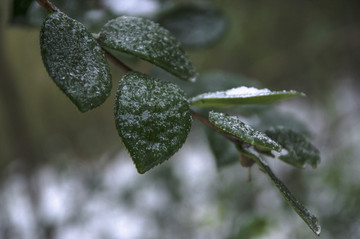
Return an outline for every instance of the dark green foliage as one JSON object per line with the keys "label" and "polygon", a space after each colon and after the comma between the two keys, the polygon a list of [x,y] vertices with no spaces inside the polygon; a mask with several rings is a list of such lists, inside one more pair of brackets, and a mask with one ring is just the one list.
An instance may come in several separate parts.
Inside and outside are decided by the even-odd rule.
{"label": "dark green foliage", "polygon": [[191,126],[191,116],[188,102],[183,93],[177,86],[171,83],[165,83],[145,75],[133,72],[125,75],[120,81],[116,96],[115,109],[115,116],[116,126],[119,133],[134,162],[139,173],[144,173],[155,166],[170,158],[182,146],[186,139]]}
{"label": "dark green foliage", "polygon": [[255,151],[243,150],[242,149],[241,153],[250,158],[254,160],[259,166],[269,177],[272,182],[278,189],[282,195],[289,204],[297,213],[304,221],[315,234],[319,236],[321,232],[321,227],[319,223],[317,218],[308,210],[297,200],[286,186],[275,176],[271,169],[265,161]]}
{"label": "dark green foliage", "polygon": [[[268,174],[269,178],[278,189],[289,204],[305,222],[315,234],[319,235],[321,231],[321,228],[316,217],[301,204],[292,194],[289,190],[273,173],[271,169],[258,153],[253,149],[246,146],[243,142],[256,146],[255,148],[261,148],[260,153],[264,153],[263,149],[280,151],[281,146],[263,133],[253,129],[249,126],[240,121],[239,117],[233,116],[229,116],[222,113],[210,112],[209,117],[210,121],[223,130],[235,136],[239,139],[239,143],[237,147],[242,156],[251,159],[256,162],[263,171]],[[265,151],[265,155],[267,155],[268,151]]]}
{"label": "dark green foliage", "polygon": [[285,162],[298,167],[303,168],[306,163],[310,164],[315,169],[320,161],[319,151],[303,136],[290,129],[281,127],[275,127],[277,128],[272,128],[266,131],[266,134],[271,138],[279,143],[284,148],[288,151],[286,155],[282,155],[278,158]]}
{"label": "dark green foliage", "polygon": [[[184,80],[193,81],[198,76],[195,70],[178,40],[167,30],[151,20],[128,16],[119,17],[106,23],[95,37],[90,34],[81,23],[52,8],[56,12],[48,15],[42,25],[40,40],[43,62],[50,76],[58,86],[83,113],[102,104],[110,94],[112,83],[108,64],[105,58],[104,50],[108,51],[107,56],[125,70],[126,74],[120,80],[116,95],[114,111],[116,128],[139,173],[144,173],[167,160],[180,149],[186,140],[191,127],[192,116],[211,128],[207,132],[208,141],[215,156],[218,167],[233,163],[241,156],[243,166],[249,167],[255,162],[269,177],[287,201],[318,236],[321,231],[317,220],[291,193],[275,175],[262,157],[275,157],[274,152],[286,149],[288,153],[278,156],[281,160],[298,167],[303,167],[306,162],[316,168],[319,161],[319,151],[301,135],[291,130],[282,128],[273,128],[263,133],[242,122],[240,117],[210,111],[208,120],[199,114],[190,110],[190,106],[218,107],[241,106],[234,110],[244,116],[263,118],[256,127],[262,129],[281,121],[279,116],[267,121],[267,113],[275,114],[272,108],[266,107],[269,111],[264,111],[265,106],[243,106],[253,104],[266,104],[305,94],[294,91],[275,91],[254,88],[252,81],[226,73],[218,72],[203,75],[198,82],[192,85],[188,82],[178,82],[174,80],[178,85],[136,72],[125,66],[120,59],[110,54],[115,52],[148,61],[170,73],[166,74],[160,73],[163,80],[172,80],[172,75]],[[200,46],[213,42],[224,33],[226,22],[225,17],[218,11],[206,5],[185,5],[164,14],[158,20],[175,34],[181,41],[190,46]],[[182,86],[191,95],[198,95],[189,100],[178,86]],[[208,109],[202,109],[201,113],[208,113]],[[27,8],[18,11],[23,15]],[[243,163],[248,159],[248,165]]]}
{"label": "dark green foliage", "polygon": [[123,16],[110,21],[104,25],[100,32],[99,40],[102,46],[136,56],[148,61],[162,68],[180,78],[184,80],[194,81],[197,76],[196,72],[185,52],[178,41],[171,35],[169,31],[161,27],[156,23],[149,20],[136,17]]}
{"label": "dark green foliage", "polygon": [[223,130],[237,137],[241,140],[252,145],[262,148],[279,151],[281,150],[281,146],[263,133],[256,130],[242,122],[237,116],[229,116],[223,113],[212,112],[209,113],[209,120],[222,130]]}
{"label": "dark green foliage", "polygon": [[41,52],[44,64],[50,76],[58,86],[71,100],[78,108],[81,112],[85,112],[102,104],[110,94],[112,84],[110,70],[103,51],[97,42],[82,24],[62,13],[53,13],[48,15],[43,24],[40,37]]}
{"label": "dark green foliage", "polygon": [[228,107],[237,105],[252,104],[266,104],[275,102],[281,100],[296,96],[305,96],[305,94],[294,91],[271,91],[267,89],[258,89],[253,87],[249,87],[241,86],[243,87],[234,88],[229,90],[205,93],[192,98],[190,103],[194,106],[211,107]]}
{"label": "dark green foliage", "polygon": [[206,46],[215,42],[223,36],[228,26],[227,18],[225,16],[222,12],[208,4],[188,4],[184,5],[181,5],[172,9],[161,15],[157,21],[164,27],[170,31],[184,46],[193,47],[199,47]]}

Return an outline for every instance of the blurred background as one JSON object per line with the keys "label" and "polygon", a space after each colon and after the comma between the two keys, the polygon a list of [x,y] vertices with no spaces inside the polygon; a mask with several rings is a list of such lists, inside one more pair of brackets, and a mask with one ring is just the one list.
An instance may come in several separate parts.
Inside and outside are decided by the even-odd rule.
{"label": "blurred background", "polygon": [[[196,239],[275,238],[317,238],[287,204],[265,175],[254,166],[252,170],[252,181],[248,181],[248,170],[237,163],[223,165],[216,159],[217,155],[209,146],[210,140],[203,126],[194,122],[189,138],[181,150],[168,161],[143,175],[138,174],[117,133],[113,118],[114,93],[118,82],[124,72],[112,65],[114,91],[103,105],[83,115],[56,86],[49,77],[42,63],[39,42],[39,29],[46,12],[33,1],[2,0],[0,6],[0,238],[23,239],[76,239],[119,239],[192,238]],[[300,201],[304,203],[318,218],[322,226],[322,238],[360,238],[360,146],[360,93],[359,88],[360,66],[360,1],[257,1],[245,0],[241,1],[219,0],[208,1],[162,0],[64,0],[55,2],[62,11],[84,23],[94,33],[108,20],[119,15],[135,15],[153,19],[174,33],[182,42],[199,73],[201,86],[197,90],[225,87],[224,82],[250,83],[275,90],[292,89],[307,93],[307,98],[292,99],[270,106],[270,110],[262,116],[250,114],[247,119],[251,125],[275,115],[287,115],[281,122],[286,124],[288,117],[307,133],[312,143],[320,149],[322,161],[317,169],[295,169],[275,159],[269,159],[269,165]],[[148,64],[128,56],[119,56],[136,69],[168,80],[169,76]],[[176,80],[190,95],[195,87]],[[14,10],[14,2],[21,3],[22,8]]]}

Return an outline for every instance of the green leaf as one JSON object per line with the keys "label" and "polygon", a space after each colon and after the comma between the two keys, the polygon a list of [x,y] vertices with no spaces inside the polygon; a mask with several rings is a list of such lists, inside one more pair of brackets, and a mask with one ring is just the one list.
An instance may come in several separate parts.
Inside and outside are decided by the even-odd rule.
{"label": "green leaf", "polygon": [[289,204],[297,213],[317,236],[319,236],[321,232],[321,227],[319,223],[317,218],[297,200],[286,186],[277,178],[268,165],[267,162],[262,159],[255,151],[250,149],[246,150],[242,150],[241,153],[254,160],[259,166],[269,177],[273,184],[277,187],[281,194]]}
{"label": "green leaf", "polygon": [[306,96],[302,93],[291,90],[292,91],[271,91],[267,89],[258,89],[253,87],[249,87],[241,86],[243,87],[234,88],[229,90],[205,93],[192,98],[190,103],[194,106],[211,107],[225,107],[237,105],[250,104],[266,104],[296,96]]}
{"label": "green leaf", "polygon": [[276,141],[283,146],[283,148],[287,149],[287,154],[281,156],[278,158],[289,164],[293,165],[297,167],[303,168],[306,163],[310,164],[315,169],[320,161],[319,150],[310,143],[303,135],[299,134],[292,130],[287,128],[279,127],[275,127],[277,128],[272,128],[266,131],[266,134],[271,138]]}
{"label": "green leaf", "polygon": [[190,83],[187,81],[180,81],[174,76],[158,67],[153,67],[151,72],[152,76],[161,79],[166,79],[166,81],[169,81],[178,85],[187,95],[192,97],[205,92],[209,92],[219,90],[224,90],[236,87],[240,85],[249,86],[257,86],[257,83],[250,79],[242,75],[228,72],[218,71],[212,71],[201,74],[199,76],[196,80],[196,82]]}
{"label": "green leaf", "polygon": [[[311,132],[309,131],[308,126],[297,117],[290,113],[283,112],[277,111],[279,110],[272,108],[274,107],[266,107],[266,109],[261,111],[257,112],[253,119],[256,123],[253,126],[260,130],[265,131],[273,127],[283,127],[290,128],[303,135],[310,136]],[[251,118],[248,120],[252,120]]]}
{"label": "green leaf", "polygon": [[198,4],[192,3],[178,6],[162,14],[157,21],[164,27],[174,34],[174,35],[184,46],[193,47],[197,47],[206,46],[219,40],[224,34],[228,26],[228,22],[227,19],[223,13],[209,4]]}
{"label": "green leaf", "polygon": [[209,120],[218,127],[222,130],[229,133],[243,141],[250,144],[258,147],[272,150],[281,151],[281,146],[265,134],[259,131],[257,131],[248,125],[244,123],[236,116],[229,116],[223,113],[219,113],[211,111],[209,114]]}
{"label": "green leaf", "polygon": [[149,76],[134,72],[130,72],[123,77],[120,81],[116,96],[115,109],[115,118],[117,130],[132,158],[139,173],[144,173],[150,169],[168,159],[181,148],[187,137],[191,126],[191,116],[189,104],[182,90],[172,83],[162,82]]}
{"label": "green leaf", "polygon": [[41,29],[40,42],[42,58],[45,66],[50,76],[56,84],[71,100],[78,108],[81,112],[85,112],[102,104],[110,94],[112,84],[110,70],[103,51],[100,46],[82,24],[60,12],[56,12],[48,15],[43,24]]}
{"label": "green leaf", "polygon": [[136,17],[122,16],[110,21],[104,25],[100,32],[99,38],[99,42],[105,47],[133,55],[150,62],[158,66],[184,80],[194,81],[197,75],[195,70],[179,42],[173,37],[169,31],[159,26],[160,25],[149,20]]}

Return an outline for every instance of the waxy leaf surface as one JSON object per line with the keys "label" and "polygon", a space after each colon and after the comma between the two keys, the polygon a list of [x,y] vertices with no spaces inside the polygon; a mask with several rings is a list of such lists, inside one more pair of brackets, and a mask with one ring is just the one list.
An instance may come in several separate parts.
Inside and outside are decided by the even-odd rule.
{"label": "waxy leaf surface", "polygon": [[194,68],[180,44],[169,31],[150,20],[139,18],[137,17],[123,16],[109,21],[109,22],[104,25],[100,32],[99,41],[105,47],[116,50],[136,56],[152,63],[158,66],[184,80],[194,81],[197,75]]}
{"label": "waxy leaf surface", "polygon": [[110,70],[103,51],[98,43],[80,22],[70,18],[64,14],[56,12],[48,15],[45,20],[41,29],[40,41],[42,58],[45,66],[50,76],[56,84],[71,100],[78,108],[81,112],[85,112],[102,104],[110,94],[112,84]]}
{"label": "waxy leaf surface", "polygon": [[192,120],[188,101],[186,99],[182,90],[172,83],[162,82],[149,76],[138,73],[132,72],[125,75],[121,80],[119,84],[116,96],[115,109],[115,119],[117,130],[132,158],[139,173],[144,173],[150,169],[168,159],[181,148],[186,139],[190,129]]}
{"label": "waxy leaf surface", "polygon": [[281,150],[281,146],[276,142],[270,138],[264,133],[257,131],[250,126],[241,121],[238,116],[229,116],[223,113],[219,113],[211,111],[209,114],[209,120],[218,127],[222,130],[229,133],[243,141],[252,145],[259,146],[257,147],[261,148],[279,151]]}
{"label": "waxy leaf surface", "polygon": [[212,92],[206,93],[196,96],[191,99],[191,104],[195,106],[212,107],[225,107],[237,105],[250,104],[266,104],[274,102],[292,97],[299,96],[304,96],[304,94],[292,90],[290,91],[271,91],[268,89],[259,89],[252,87],[247,87],[243,86],[241,87],[235,88],[223,91]]}
{"label": "waxy leaf surface", "polygon": [[287,128],[279,127],[275,127],[277,128],[272,128],[266,131],[266,134],[271,138],[276,141],[286,149],[287,149],[287,154],[281,156],[278,158],[289,164],[293,165],[297,167],[303,168],[306,163],[310,164],[315,169],[320,161],[319,150],[310,143],[303,135],[299,134],[292,130]]}

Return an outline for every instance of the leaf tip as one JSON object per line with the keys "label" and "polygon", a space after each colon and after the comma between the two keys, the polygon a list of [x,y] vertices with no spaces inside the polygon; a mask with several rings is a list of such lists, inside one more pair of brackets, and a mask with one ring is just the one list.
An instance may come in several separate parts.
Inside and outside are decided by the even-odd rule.
{"label": "leaf tip", "polygon": [[317,229],[314,231],[317,236],[320,236],[321,232],[321,228],[320,224],[318,224]]}
{"label": "leaf tip", "polygon": [[308,225],[313,232],[318,236],[320,236],[321,232],[321,228],[322,229],[320,224],[319,223],[316,217],[314,215],[314,220],[312,224],[308,224]]}
{"label": "leaf tip", "polygon": [[282,150],[283,149],[282,146],[275,141],[273,141],[277,144],[274,145],[274,149],[275,151],[280,153]]}
{"label": "leaf tip", "polygon": [[87,109],[80,107],[77,105],[76,105],[78,109],[81,113],[86,113],[86,112],[90,110],[88,109]]}
{"label": "leaf tip", "polygon": [[138,173],[141,174],[145,174],[145,172],[149,171],[145,169],[137,166],[138,165],[135,165]]}

